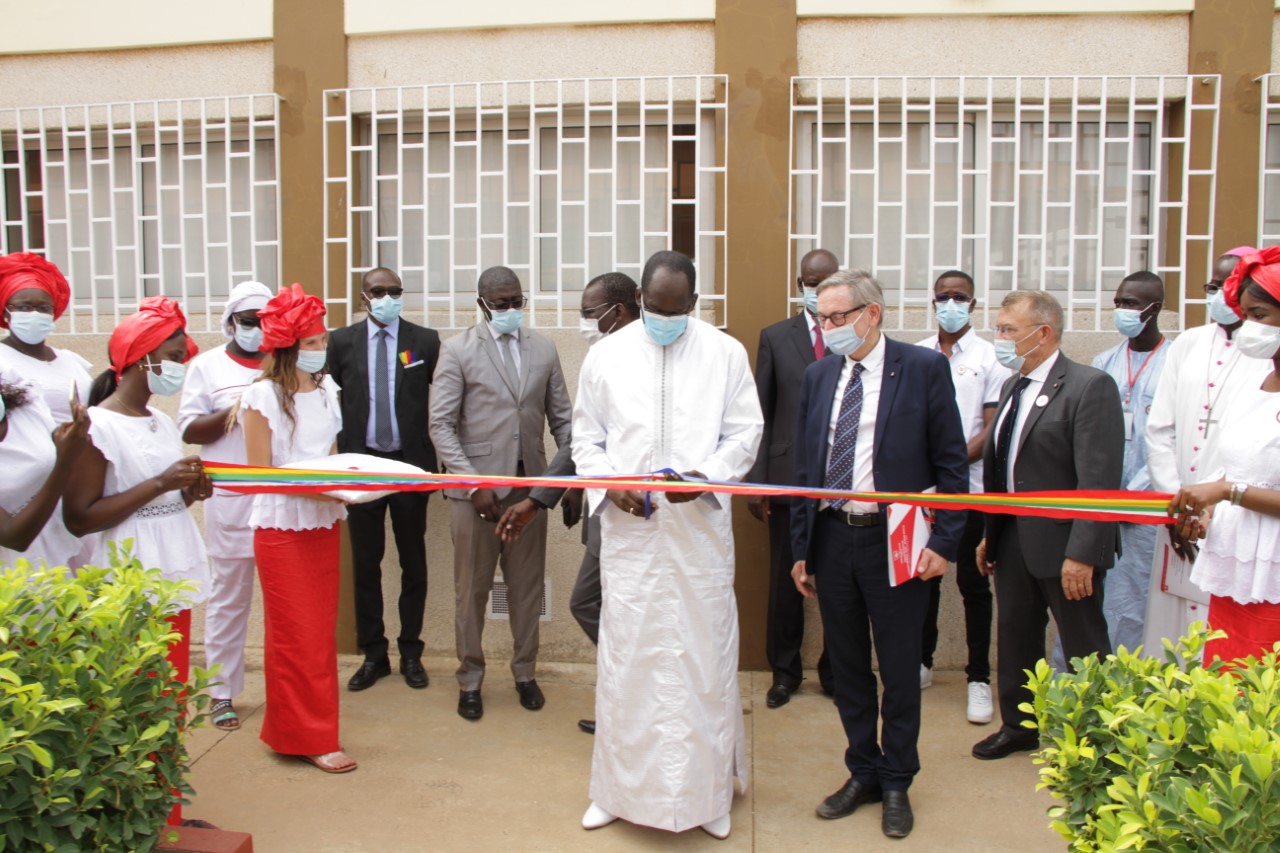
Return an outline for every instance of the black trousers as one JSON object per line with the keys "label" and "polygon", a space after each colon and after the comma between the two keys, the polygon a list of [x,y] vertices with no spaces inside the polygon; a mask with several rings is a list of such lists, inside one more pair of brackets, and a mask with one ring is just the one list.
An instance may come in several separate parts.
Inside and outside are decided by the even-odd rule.
{"label": "black trousers", "polygon": [[[977,546],[983,538],[985,525],[983,513],[970,510],[957,557],[956,583],[963,600],[968,656],[966,670],[967,682],[989,683],[991,674],[989,654],[993,611],[993,597],[988,578],[978,570],[975,553]],[[943,576],[927,582],[930,587],[930,599],[923,632],[922,664],[932,669],[939,635],[937,626],[941,597]]]}
{"label": "black trousers", "polygon": [[[770,576],[766,636],[766,656],[773,674],[773,682],[795,690],[799,688],[803,679],[801,651],[803,645],[805,612],[804,598],[796,589],[791,573],[794,564],[791,547],[790,506],[789,502],[771,503],[769,520],[770,556]],[[817,664],[820,684],[830,685],[833,679],[825,639],[824,646]]]}
{"label": "black trousers", "polygon": [[[851,527],[820,512],[814,528],[810,571],[814,576],[835,683],[835,699],[848,742],[844,761],[852,777],[861,782],[888,790],[907,790],[919,770],[918,741],[921,712],[919,676],[922,626],[928,603],[929,587],[916,579],[894,588],[888,584],[887,549],[884,527]],[[874,646],[884,692],[877,709],[877,680],[871,663]]]}
{"label": "black trousers", "polygon": [[[389,644],[385,633],[381,566],[385,551],[385,519],[389,508],[401,569],[401,589],[398,604],[401,632],[398,638],[398,650],[401,658],[417,658],[422,656],[425,647],[421,637],[427,592],[427,574],[425,541],[428,492],[399,492],[390,496],[348,508],[348,526],[352,550],[357,637],[358,644],[366,659],[377,660],[387,657]],[[399,451],[390,453],[366,448],[365,453],[393,459],[401,459]]]}
{"label": "black trousers", "polygon": [[1056,622],[1067,659],[1092,653],[1109,654],[1111,649],[1103,608],[1105,570],[1095,570],[1092,581],[1093,595],[1077,601],[1068,600],[1062,590],[1060,575],[1039,579],[1029,572],[1020,546],[1016,524],[1012,519],[1003,526],[994,553],[996,562],[995,587],[999,607],[997,631],[998,653],[998,695],[1003,726],[1012,732],[1025,733],[1022,721],[1034,719],[1033,715],[1019,711],[1018,705],[1033,700],[1024,670],[1033,670],[1036,662],[1045,657],[1045,633],[1050,612]]}

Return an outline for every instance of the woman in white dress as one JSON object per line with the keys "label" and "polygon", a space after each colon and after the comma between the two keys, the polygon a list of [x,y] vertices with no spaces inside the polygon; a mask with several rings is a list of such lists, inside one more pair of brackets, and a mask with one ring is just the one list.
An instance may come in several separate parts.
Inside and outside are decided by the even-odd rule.
{"label": "woman in white dress", "polygon": [[0,343],[0,370],[18,376],[38,390],[56,422],[72,421],[71,400],[73,396],[83,405],[87,403],[91,379],[89,372],[90,363],[76,353],[49,346],[45,341],[70,302],[70,288],[65,278],[56,266],[37,255],[29,253],[16,253],[0,257],[0,302],[4,309],[0,316],[0,326],[10,332]]}
{"label": "woman in white dress", "polygon": [[[345,504],[322,495],[255,494],[250,521],[265,610],[264,670],[267,696],[261,739],[277,753],[295,756],[330,774],[356,770],[356,762],[342,750],[339,740],[339,707],[335,632],[337,619],[339,563],[339,521],[346,517]],[[273,297],[258,314],[263,334],[261,349],[269,354],[260,379],[243,392],[237,414],[243,426],[248,465],[275,466],[332,455],[341,423],[336,384],[325,374],[326,336],[324,303],[295,284]]]}
{"label": "woman in white dress", "polygon": [[1259,657],[1280,641],[1280,247],[1271,247],[1243,258],[1224,287],[1227,303],[1245,320],[1232,339],[1243,356],[1271,361],[1272,369],[1259,384],[1246,385],[1228,404],[1223,419],[1218,480],[1182,487],[1171,503],[1170,512],[1179,515],[1182,533],[1192,539],[1205,537],[1190,579],[1211,595],[1208,618],[1211,628],[1224,630],[1228,636],[1205,645],[1205,661],[1217,658],[1228,661],[1250,656]]}
{"label": "woman in white dress", "polygon": [[88,421],[84,408],[77,406],[72,420],[56,427],[42,399],[28,386],[0,374],[0,470],[5,474],[0,480],[0,566],[12,567],[20,557],[35,565],[64,566],[80,549],[80,541],[68,532],[63,522],[60,501],[70,473],[87,432]]}
{"label": "woman in white dress", "polygon": [[[211,567],[211,583],[205,614],[204,644],[207,668],[218,667],[217,682],[210,690],[212,724],[222,730],[237,730],[241,723],[232,701],[244,687],[244,649],[253,595],[254,578],[253,535],[249,523],[253,500],[251,496],[216,489],[204,506],[205,540]],[[258,282],[243,282],[232,289],[221,321],[228,342],[194,358],[188,366],[178,413],[178,425],[186,442],[201,445],[201,460],[243,464],[247,461],[242,428],[229,416],[246,388],[260,375],[264,353],[259,350],[262,334],[257,315],[272,296],[270,289]]]}

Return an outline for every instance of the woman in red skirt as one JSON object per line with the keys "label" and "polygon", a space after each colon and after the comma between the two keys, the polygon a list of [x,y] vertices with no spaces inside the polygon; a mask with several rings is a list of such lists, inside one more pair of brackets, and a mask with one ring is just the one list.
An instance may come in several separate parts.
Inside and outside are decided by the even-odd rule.
{"label": "woman in red skirt", "polygon": [[[345,504],[322,495],[255,494],[250,524],[254,531],[254,549],[263,595],[265,615],[264,664],[267,700],[261,739],[276,752],[300,758],[331,774],[355,770],[357,763],[341,750],[338,732],[339,710],[335,633],[339,579],[339,521],[346,516]],[[341,423],[336,386],[325,373],[326,336],[323,303],[296,284],[282,290],[258,312],[264,339],[259,349],[269,354],[263,363],[262,376],[244,391],[236,414],[243,426],[248,465],[275,466],[331,455]]]}

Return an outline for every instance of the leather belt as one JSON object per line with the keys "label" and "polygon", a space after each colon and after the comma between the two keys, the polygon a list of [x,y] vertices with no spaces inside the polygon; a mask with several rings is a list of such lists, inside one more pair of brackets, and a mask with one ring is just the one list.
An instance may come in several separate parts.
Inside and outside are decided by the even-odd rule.
{"label": "leather belt", "polygon": [[858,527],[873,527],[880,525],[880,513],[876,512],[868,513],[850,513],[840,509],[827,508],[821,511],[823,515],[829,517],[849,526]]}

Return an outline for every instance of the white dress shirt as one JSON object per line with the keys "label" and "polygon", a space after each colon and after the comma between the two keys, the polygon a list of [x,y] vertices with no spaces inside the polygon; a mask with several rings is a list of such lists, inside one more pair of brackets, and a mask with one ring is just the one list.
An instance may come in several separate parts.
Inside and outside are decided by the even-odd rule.
{"label": "white dress shirt", "polygon": [[398,352],[398,338],[399,318],[384,327],[380,326],[370,318],[367,323],[368,381],[369,416],[367,423],[365,445],[370,448],[380,449],[376,437],[377,388],[376,355],[378,347],[378,332],[386,331],[388,336],[386,342],[386,365],[390,403],[392,439],[391,447],[386,449],[393,451],[401,449],[401,442],[398,423],[395,413],[395,398],[396,378],[395,363]]}
{"label": "white dress shirt", "polygon": [[[1017,491],[1014,473],[1021,435],[1030,412],[1037,404],[1045,382],[1060,354],[1060,350],[1056,350],[1048,358],[1025,376],[1029,381],[1021,396],[1011,439],[1014,445],[1010,448],[1007,473],[1007,482],[1010,492]],[[998,417],[995,426],[997,436],[1001,425],[1008,412],[1008,404]]]}
{"label": "white dress shirt", "polygon": [[[882,333],[873,349],[860,362],[864,369],[861,375],[863,398],[856,443],[851,490],[867,492],[875,490],[873,468],[875,428],[885,360],[885,339]],[[845,389],[852,376],[854,367],[858,362],[849,356],[844,361],[834,396],[834,401],[828,427],[827,444],[827,458],[829,463]],[[876,503],[848,501],[841,510],[855,514],[873,513],[879,509]],[[819,509],[827,509],[831,502],[823,500]]]}

